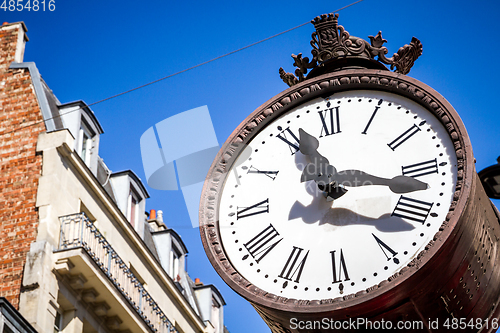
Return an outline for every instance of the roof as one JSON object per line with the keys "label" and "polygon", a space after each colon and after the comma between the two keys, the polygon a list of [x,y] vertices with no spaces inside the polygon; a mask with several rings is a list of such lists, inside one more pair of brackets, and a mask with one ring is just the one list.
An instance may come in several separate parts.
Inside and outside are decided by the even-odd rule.
{"label": "roof", "polygon": [[90,119],[98,130],[100,134],[105,133],[104,132],[101,126],[94,113],[88,106],[85,102],[81,100],[71,102],[62,104],[59,106],[60,108],[75,107],[79,107]]}
{"label": "roof", "polygon": [[188,252],[187,248],[182,240],[180,236],[175,230],[171,229],[165,229],[167,230],[162,230],[154,232],[152,233],[155,234],[167,233],[171,234],[171,237],[175,238],[178,242],[179,244],[182,248],[183,253],[187,254]]}
{"label": "roof", "polygon": [[111,175],[111,177],[115,177],[123,175],[128,175],[139,187],[141,191],[142,191],[145,198],[149,198],[150,196],[140,178],[131,170],[123,170],[125,171],[113,172]]}
{"label": "roof", "polygon": [[227,304],[226,303],[224,299],[218,289],[212,284],[206,284],[208,285],[204,285],[194,286],[195,291],[196,290],[208,288],[211,288],[212,292],[218,297],[221,302],[223,306]]}

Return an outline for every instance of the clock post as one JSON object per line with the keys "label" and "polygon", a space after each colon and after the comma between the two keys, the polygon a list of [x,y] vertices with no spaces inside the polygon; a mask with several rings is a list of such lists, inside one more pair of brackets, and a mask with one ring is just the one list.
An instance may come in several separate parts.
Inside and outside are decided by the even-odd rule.
{"label": "clock post", "polygon": [[[500,270],[494,268],[500,261],[500,235],[499,214],[485,193],[475,169],[471,144],[464,125],[454,108],[434,89],[406,75],[422,52],[422,43],[415,37],[390,58],[380,31],[368,41],[350,35],[338,22],[338,14],[324,14],[312,20],[316,30],[312,35],[312,59],[293,54],[295,75],[280,68],[280,76],[290,87],[260,106],[230,136],[215,159],[205,181],[200,204],[200,233],[207,256],[218,273],[230,287],[251,303],[274,333],[351,331],[373,329],[398,329],[417,332],[439,332],[449,330],[492,332],[499,328]],[[228,176],[233,170],[241,176],[237,179]]]}

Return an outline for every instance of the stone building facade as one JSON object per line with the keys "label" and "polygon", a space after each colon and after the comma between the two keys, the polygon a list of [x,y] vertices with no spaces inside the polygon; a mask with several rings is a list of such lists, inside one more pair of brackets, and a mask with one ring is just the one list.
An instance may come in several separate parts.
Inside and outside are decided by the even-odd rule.
{"label": "stone building facade", "polygon": [[103,130],[91,109],[82,101],[62,104],[42,79],[34,62],[23,62],[24,47],[28,40],[24,23],[4,23],[0,29],[0,295],[10,302],[37,332],[89,333],[96,332],[191,332],[222,333],[227,332],[223,322],[224,299],[215,287],[191,280],[185,269],[187,250],[179,235],[164,224],[161,213],[145,214],[145,202],[149,195],[141,180],[131,171],[111,172],[99,155],[99,140]]}

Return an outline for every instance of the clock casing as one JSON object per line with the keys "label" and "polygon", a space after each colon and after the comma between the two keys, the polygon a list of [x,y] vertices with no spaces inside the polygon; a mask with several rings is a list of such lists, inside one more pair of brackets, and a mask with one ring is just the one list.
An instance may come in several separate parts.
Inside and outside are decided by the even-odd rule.
{"label": "clock casing", "polygon": [[[290,319],[308,320],[362,318],[393,320],[410,319],[427,321],[431,318],[487,318],[498,317],[497,301],[500,294],[500,274],[493,269],[499,254],[498,241],[500,237],[497,212],[485,194],[475,172],[471,146],[465,128],[453,107],[436,91],[415,79],[389,71],[372,69],[350,69],[316,76],[291,87],[262,105],[237,128],[222,147],[206,178],[200,204],[200,232],[207,256],[218,273],[232,289],[251,302],[274,332],[291,332]],[[382,165],[372,160],[379,155],[386,159],[409,145],[416,135],[395,148],[399,142],[382,136],[387,133],[380,129],[378,144],[386,146],[379,152],[364,152],[368,159],[363,159],[362,146],[354,137],[345,141],[353,147],[352,153],[360,155],[357,163],[347,146],[341,148],[338,155],[346,158],[335,162],[334,143],[319,137],[320,150],[339,171],[360,168],[365,172],[388,178],[404,173],[401,167],[440,158],[441,152],[447,159],[436,176],[430,183],[431,189],[404,194],[396,194],[378,186],[347,187],[348,192],[332,204],[358,214],[368,214],[368,221],[377,221],[386,212],[387,221],[396,221],[419,230],[407,240],[409,249],[395,249],[373,223],[360,243],[374,242],[371,252],[378,251],[381,267],[368,267],[365,276],[354,276],[354,260],[348,259],[348,243],[339,238],[342,247],[336,248],[325,239],[319,244],[314,243],[315,237],[307,238],[307,228],[319,226],[312,224],[295,229],[304,236],[300,243],[289,242],[286,252],[274,252],[286,242],[285,238],[258,262],[250,250],[252,237],[271,225],[277,230],[287,221],[263,221],[271,212],[278,196],[266,196],[266,189],[262,188],[262,201],[254,190],[245,203],[245,195],[233,189],[236,184],[244,188],[244,176],[237,182],[233,169],[243,166],[242,161],[253,157],[256,164],[267,148],[262,148],[261,139],[265,135],[283,145],[282,149],[289,151],[290,146],[275,138],[290,119],[290,126],[306,118],[304,106],[327,103],[326,98],[347,106],[347,99],[363,95],[363,103],[373,106],[359,122],[359,137],[367,136],[370,130],[375,131],[376,115],[366,134],[362,134],[378,101],[405,101],[404,112],[395,114],[409,120],[408,126],[401,125],[401,134],[415,125],[419,132],[429,136],[429,145],[444,145],[441,149],[434,147],[428,159],[415,150],[416,161],[405,160],[388,163],[387,174],[381,174],[380,166],[370,170],[371,165]],[[434,205],[422,227],[408,219],[408,215],[393,216],[402,195]],[[322,245],[326,269],[320,273],[331,275],[325,279],[314,280],[307,291],[300,279],[305,279],[309,261]],[[230,222],[242,222],[228,218],[231,195],[243,200],[233,203],[235,214],[244,215],[255,211],[244,209],[258,203],[259,211],[268,207],[270,212],[241,218],[244,224],[254,218],[259,227],[231,230]],[[321,200],[317,194],[293,192],[307,185],[292,177],[288,181],[293,184],[283,189],[283,197],[310,206],[306,199]],[[294,282],[301,265],[292,266],[297,270],[290,280],[278,277],[295,251],[299,265],[306,254],[308,243],[311,248],[298,283]],[[354,210],[352,201],[356,198],[375,200],[385,195],[389,211]],[[272,280],[260,277],[257,268],[273,270],[265,264],[274,253],[281,253],[275,264]],[[347,267],[349,279],[343,274],[337,276],[343,285],[342,291],[331,267],[335,257],[338,271]],[[266,171],[278,171],[275,181],[287,173],[262,167]],[[340,129],[345,135],[349,130],[347,121]],[[398,138],[397,130],[391,129],[389,137]],[[385,271],[383,261],[387,259],[392,266]],[[281,234],[290,236],[290,230],[282,229]],[[243,238],[230,238],[240,231]],[[304,121],[309,132],[316,130]],[[425,197],[426,191],[433,193],[431,198]],[[294,285],[302,292],[293,293]],[[250,163],[247,168],[260,166]],[[425,225],[432,219],[431,228]],[[404,251],[412,254],[404,258]],[[298,151],[296,159],[303,158]],[[261,177],[275,176],[270,173]],[[440,202],[439,210],[434,204]],[[399,265],[392,260],[397,257]],[[394,256],[389,249],[399,254]],[[270,156],[259,161],[265,162]]]}

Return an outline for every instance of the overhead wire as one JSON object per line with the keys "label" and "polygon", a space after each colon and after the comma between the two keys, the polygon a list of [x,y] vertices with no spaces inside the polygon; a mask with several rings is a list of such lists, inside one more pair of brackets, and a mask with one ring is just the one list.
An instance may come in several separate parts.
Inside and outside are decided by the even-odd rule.
{"label": "overhead wire", "polygon": [[[240,48],[227,53],[190,67],[158,79],[147,83],[122,92],[97,101],[86,105],[88,107],[110,100],[129,93],[146,87],[194,69],[228,56],[244,50],[282,35],[302,27],[311,23],[309,21],[263,39]],[[37,125],[52,119],[59,118],[70,113],[78,111],[82,109],[82,106],[64,113],[21,127],[1,133],[0,136],[8,134],[30,127]],[[345,9],[363,1],[364,0],[359,0],[333,11],[335,12],[339,12]]]}

